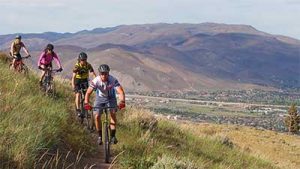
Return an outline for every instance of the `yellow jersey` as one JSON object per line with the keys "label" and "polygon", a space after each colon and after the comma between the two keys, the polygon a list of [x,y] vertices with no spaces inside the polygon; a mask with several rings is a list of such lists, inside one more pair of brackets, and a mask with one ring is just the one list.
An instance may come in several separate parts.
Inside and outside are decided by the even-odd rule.
{"label": "yellow jersey", "polygon": [[89,75],[90,72],[94,72],[94,70],[90,63],[87,62],[86,64],[80,64],[78,61],[75,65],[74,70],[73,68],[73,73],[77,73],[76,74],[75,78],[78,79],[88,79]]}

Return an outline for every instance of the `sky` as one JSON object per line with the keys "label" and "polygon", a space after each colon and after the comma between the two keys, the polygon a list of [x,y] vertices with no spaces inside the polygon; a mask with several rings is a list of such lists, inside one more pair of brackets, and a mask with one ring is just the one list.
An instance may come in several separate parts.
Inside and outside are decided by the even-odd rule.
{"label": "sky", "polygon": [[23,33],[60,32],[60,33],[69,32],[74,32],[102,27],[112,27],[122,25],[153,23],[200,23],[209,22],[231,24],[239,24],[250,25],[261,31],[273,34],[289,36],[300,40],[300,0],[0,0],[0,34]]}

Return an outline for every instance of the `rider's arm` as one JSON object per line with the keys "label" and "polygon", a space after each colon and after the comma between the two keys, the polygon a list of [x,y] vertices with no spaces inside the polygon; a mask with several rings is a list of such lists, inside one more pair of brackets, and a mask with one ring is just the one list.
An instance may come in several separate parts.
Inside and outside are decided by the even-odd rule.
{"label": "rider's arm", "polygon": [[28,50],[24,44],[23,42],[23,47],[22,45],[23,49],[27,55],[28,56],[29,55],[29,51]]}
{"label": "rider's arm", "polygon": [[59,58],[57,54],[55,52],[53,56],[53,57],[56,62],[56,63],[59,68],[62,68],[62,66]]}
{"label": "rider's arm", "polygon": [[96,78],[96,75],[94,70],[92,66],[90,64],[90,69],[89,70],[91,71],[89,72],[93,74],[93,78]]}
{"label": "rider's arm", "polygon": [[89,98],[92,93],[94,89],[92,87],[88,87],[87,91],[86,92],[85,99],[84,103],[87,104],[89,103]]}
{"label": "rider's arm", "polygon": [[116,90],[119,96],[119,99],[122,103],[122,101],[125,102],[125,93],[122,86],[121,85],[117,87],[116,86]]}
{"label": "rider's arm", "polygon": [[46,52],[42,52],[39,58],[38,63],[38,67],[42,66],[41,65],[42,58],[44,57],[45,53]]}
{"label": "rider's arm", "polygon": [[73,73],[72,78],[72,88],[75,88],[75,79],[76,73]]}
{"label": "rider's arm", "polygon": [[87,104],[85,103],[89,103],[89,98],[91,94],[93,91],[94,90],[98,89],[97,88],[98,79],[96,78],[92,80],[89,87],[88,88],[86,92],[85,99],[84,103]]}
{"label": "rider's arm", "polygon": [[95,72],[92,72],[95,79],[96,75]]}
{"label": "rider's arm", "polygon": [[14,41],[11,45],[10,52],[12,56],[14,55],[13,51],[14,53]]}
{"label": "rider's arm", "polygon": [[72,81],[71,80],[72,84],[72,87],[75,88],[75,79],[79,69],[77,64],[76,63],[74,69],[73,67]]}

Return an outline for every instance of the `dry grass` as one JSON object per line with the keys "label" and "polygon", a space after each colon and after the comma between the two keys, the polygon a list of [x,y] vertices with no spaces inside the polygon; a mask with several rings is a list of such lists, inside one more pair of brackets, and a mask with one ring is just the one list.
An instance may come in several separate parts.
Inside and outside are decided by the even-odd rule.
{"label": "dry grass", "polygon": [[269,162],[260,158],[256,158],[238,148],[234,147],[229,138],[225,137],[215,137],[209,138],[206,134],[215,135],[216,133],[213,129],[209,131],[201,137],[199,137],[191,132],[188,132],[176,122],[171,122],[160,116],[155,117],[151,111],[143,109],[133,108],[127,108],[126,112],[120,112],[118,118],[119,120],[118,137],[120,141],[117,145],[113,146],[115,154],[122,153],[116,160],[115,166],[118,168],[162,168],[163,165],[166,168],[233,168],[259,168],[264,169],[269,168],[271,169],[278,168]]}
{"label": "dry grass", "polygon": [[[71,107],[73,98],[67,85],[62,84],[57,81],[57,95],[55,98],[47,97],[39,90],[37,78],[31,71],[29,77],[22,77],[22,74],[17,74],[9,70],[7,64],[3,62],[5,55],[0,53],[0,70],[2,74],[0,77],[0,118],[0,168],[33,168],[33,164],[41,159],[42,165],[48,166],[45,168],[56,168],[64,163],[67,165],[67,161],[62,160],[63,152],[72,151],[68,154],[75,154],[81,150],[88,153],[94,150],[90,139],[84,129],[72,120],[69,113],[74,109]],[[68,162],[73,163],[73,159],[80,161],[76,157],[72,159],[68,155]],[[59,154],[54,151],[64,149]],[[48,156],[43,156],[44,152]],[[41,163],[36,163],[37,167]],[[54,155],[48,155],[52,153]],[[45,158],[40,158],[42,156]]]}
{"label": "dry grass", "polygon": [[229,125],[222,125],[202,123],[203,124],[198,124],[187,122],[181,124],[182,128],[192,131],[196,135],[202,137],[204,136],[222,138],[227,137],[235,146],[240,148],[244,151],[248,152],[253,155],[260,158],[264,159],[268,161],[272,161],[275,165],[281,168],[293,169],[300,168],[300,137],[295,135],[289,135],[285,133],[280,133],[272,131],[266,130],[259,130],[254,128],[241,126]]}

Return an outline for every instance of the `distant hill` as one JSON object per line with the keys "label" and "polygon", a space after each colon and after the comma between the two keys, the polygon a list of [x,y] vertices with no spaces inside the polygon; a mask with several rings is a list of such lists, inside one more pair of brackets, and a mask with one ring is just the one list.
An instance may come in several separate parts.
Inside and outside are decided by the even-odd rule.
{"label": "distant hill", "polygon": [[[170,24],[160,23],[158,24],[132,25],[125,25],[109,28],[97,28],[91,31],[86,30],[75,33],[56,33],[50,32],[39,34],[23,34],[24,40],[34,55],[38,55],[47,43],[52,43],[56,45],[56,50],[63,58],[63,64],[65,68],[65,76],[70,78],[72,67],[76,61],[76,57],[80,51],[86,51],[89,55],[89,60],[95,67],[102,63],[107,63],[112,66],[113,74],[120,78],[122,82],[128,90],[197,90],[205,88],[216,88],[237,89],[260,88],[264,89],[279,88],[300,88],[300,40],[278,35],[273,35],[259,31],[251,26],[245,25],[232,25],[211,23],[193,24]],[[0,35],[0,49],[4,50],[8,50],[10,44],[15,35]]]}

